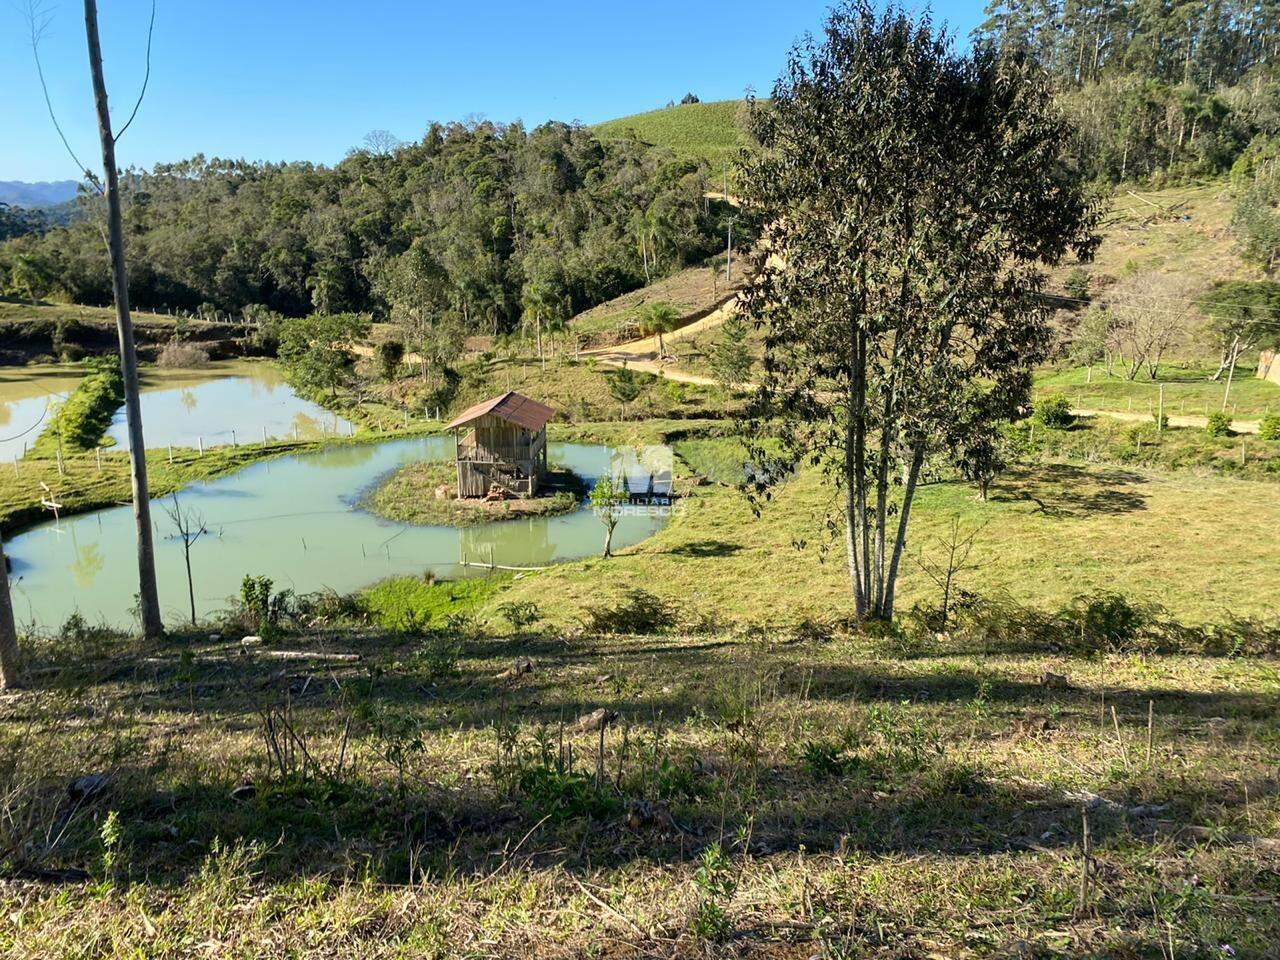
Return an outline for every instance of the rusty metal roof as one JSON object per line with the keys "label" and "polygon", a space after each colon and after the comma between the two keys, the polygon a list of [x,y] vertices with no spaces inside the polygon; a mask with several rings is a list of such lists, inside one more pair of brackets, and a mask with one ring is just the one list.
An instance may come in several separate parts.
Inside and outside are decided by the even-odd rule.
{"label": "rusty metal roof", "polygon": [[510,391],[470,407],[448,424],[449,429],[460,427],[481,417],[490,414],[531,431],[539,431],[555,417],[555,411],[549,407],[515,392]]}

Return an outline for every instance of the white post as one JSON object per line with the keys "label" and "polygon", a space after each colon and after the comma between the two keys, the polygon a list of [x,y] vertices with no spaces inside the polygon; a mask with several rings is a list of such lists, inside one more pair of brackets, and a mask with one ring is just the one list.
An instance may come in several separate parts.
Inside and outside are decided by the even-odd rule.
{"label": "white post", "polygon": [[732,233],[733,219],[729,220],[728,233],[727,264],[727,270],[726,275],[727,283],[731,283],[732,279]]}
{"label": "white post", "polygon": [[267,429],[265,425],[263,425],[262,432],[263,438],[262,442],[264,447],[268,444],[268,440]]}
{"label": "white post", "polygon": [[102,462],[101,455],[102,449],[99,445],[95,450],[97,466],[98,471],[101,472],[102,468]]}
{"label": "white post", "polygon": [[168,446],[168,462],[171,466],[173,463],[173,447],[171,443]]}
{"label": "white post", "polygon": [[236,431],[232,428],[231,435],[233,448],[239,447],[238,446],[236,435]]}
{"label": "white post", "polygon": [[199,455],[203,457],[204,449],[203,438],[201,435],[198,439],[198,445]]}
{"label": "white post", "polygon": [[1164,428],[1164,384],[1159,384],[1159,404],[1157,418],[1157,422],[1158,432],[1162,432]]}

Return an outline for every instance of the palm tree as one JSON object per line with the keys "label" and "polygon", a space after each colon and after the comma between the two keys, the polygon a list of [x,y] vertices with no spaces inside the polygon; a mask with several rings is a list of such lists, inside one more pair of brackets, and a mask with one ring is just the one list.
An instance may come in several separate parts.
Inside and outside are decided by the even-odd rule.
{"label": "palm tree", "polygon": [[666,302],[655,302],[644,309],[640,319],[641,330],[647,335],[655,335],[657,344],[657,354],[659,359],[665,354],[663,335],[674,328],[680,317],[675,308]]}
{"label": "palm tree", "polygon": [[526,286],[523,292],[522,305],[527,317],[532,319],[535,328],[538,356],[545,367],[545,361],[542,344],[542,334],[544,327],[549,329],[564,319],[567,312],[567,300],[553,283],[538,282]]}

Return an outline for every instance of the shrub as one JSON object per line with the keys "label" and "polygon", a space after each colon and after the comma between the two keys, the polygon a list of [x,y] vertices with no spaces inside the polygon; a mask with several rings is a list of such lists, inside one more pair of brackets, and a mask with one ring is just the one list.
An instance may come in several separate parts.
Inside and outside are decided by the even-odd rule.
{"label": "shrub", "polygon": [[1210,437],[1225,437],[1230,434],[1232,421],[1230,416],[1224,412],[1219,411],[1210,414],[1207,419],[1206,431]]}
{"label": "shrub", "polygon": [[156,360],[158,366],[170,368],[178,368],[201,367],[209,363],[210,357],[207,351],[194,343],[183,343],[174,341],[168,344],[162,349]]}
{"label": "shrub", "polygon": [[1261,439],[1269,441],[1280,441],[1280,414],[1268,414],[1262,418],[1260,425],[1259,435]]}
{"label": "shrub", "polygon": [[1091,298],[1091,284],[1089,272],[1081,267],[1076,267],[1069,272],[1064,282],[1064,289],[1068,297],[1080,301],[1088,302]]}
{"label": "shrub", "polygon": [[1035,405],[1034,414],[1036,421],[1047,428],[1056,429],[1064,429],[1074,424],[1074,416],[1071,412],[1069,399],[1061,394],[1051,394],[1044,397]]}
{"label": "shrub", "polygon": [[293,594],[291,589],[272,594],[273,582],[269,577],[246,575],[241,582],[239,617],[242,626],[255,632],[268,642],[278,637],[280,633],[280,621],[290,610]]}
{"label": "shrub", "polygon": [[1152,411],[1152,417],[1153,421],[1160,430],[1168,429],[1169,425],[1169,418],[1167,414],[1162,414],[1158,411]]}
{"label": "shrub", "polygon": [[634,588],[626,592],[622,603],[612,607],[596,607],[588,610],[584,625],[589,632],[612,634],[640,634],[661,632],[671,627],[675,621],[674,611],[666,601],[640,588]]}
{"label": "shrub", "polygon": [[1077,626],[1086,646],[1103,646],[1117,652],[1131,650],[1143,630],[1153,619],[1151,610],[1129,600],[1120,594],[1106,593],[1090,597],[1077,597],[1067,615]]}
{"label": "shrub", "polygon": [[542,617],[537,603],[530,601],[514,601],[501,604],[498,608],[498,615],[507,622],[513,631],[519,631],[534,624]]}

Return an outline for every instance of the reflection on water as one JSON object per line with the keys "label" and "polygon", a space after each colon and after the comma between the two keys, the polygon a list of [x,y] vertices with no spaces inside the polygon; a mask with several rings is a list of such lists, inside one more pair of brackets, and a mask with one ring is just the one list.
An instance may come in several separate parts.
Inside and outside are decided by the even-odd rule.
{"label": "reflection on water", "polygon": [[[465,528],[409,527],[382,520],[355,508],[364,490],[387,473],[413,460],[452,458],[452,439],[431,437],[340,448],[260,463],[229,477],[193,486],[180,495],[184,509],[199,512],[210,531],[192,550],[198,612],[207,615],[226,608],[245,574],[270,576],[278,586],[308,592],[328,588],[346,593],[391,575],[433,572],[442,578],[463,575],[462,560],[512,566],[534,566],[598,553],[603,543],[603,527],[589,509],[558,517],[530,518]],[[20,620],[45,628],[55,627],[76,610],[90,620],[130,626],[136,590],[132,508],[119,507],[43,525],[15,538],[7,546],[14,562],[14,606]],[[183,621],[186,591],[181,544],[162,504],[153,505],[160,593],[169,623]],[[550,453],[554,461],[591,480],[615,469],[615,451],[603,446],[552,444]],[[642,512],[621,518],[614,544],[626,546],[652,535],[665,521],[659,514]]]}
{"label": "reflection on water", "polygon": [[0,367],[0,460],[9,461],[24,454],[26,446],[34,443],[44,426],[52,406],[64,399],[81,379],[81,370],[67,365],[34,365],[21,367]]}
{"label": "reflection on water", "polygon": [[[147,369],[143,377],[142,418],[148,448],[190,447],[259,442],[265,437],[311,439],[349,431],[350,423],[297,396],[274,364],[238,361],[211,364],[198,370]],[[127,448],[128,440],[124,411],[120,409],[106,433],[123,448]]]}

